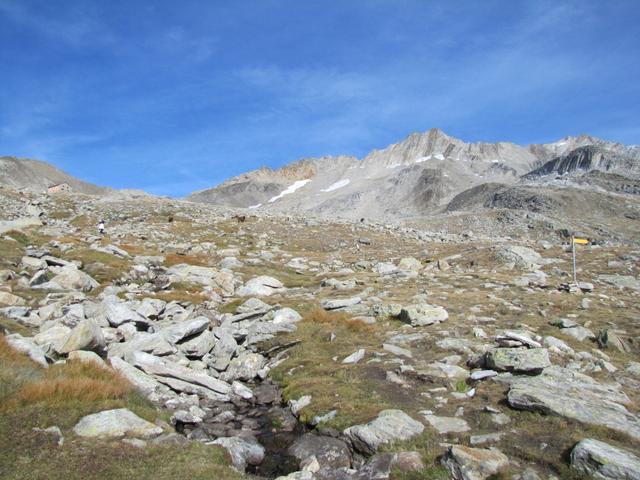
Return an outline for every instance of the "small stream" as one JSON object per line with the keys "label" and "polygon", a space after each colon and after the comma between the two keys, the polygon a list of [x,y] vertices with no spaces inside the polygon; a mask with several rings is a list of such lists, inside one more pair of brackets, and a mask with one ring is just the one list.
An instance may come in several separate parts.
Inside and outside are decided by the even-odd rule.
{"label": "small stream", "polygon": [[244,436],[254,436],[265,449],[265,459],[260,465],[247,467],[246,473],[268,479],[272,479],[299,470],[299,461],[287,453],[288,447],[308,430],[299,422],[282,400],[281,388],[268,378],[263,381],[258,381],[247,385],[254,391],[254,399],[248,400],[235,399],[231,402],[223,403],[213,403],[206,405],[211,412],[201,424],[178,424],[175,429],[192,440],[212,441],[219,437]]}

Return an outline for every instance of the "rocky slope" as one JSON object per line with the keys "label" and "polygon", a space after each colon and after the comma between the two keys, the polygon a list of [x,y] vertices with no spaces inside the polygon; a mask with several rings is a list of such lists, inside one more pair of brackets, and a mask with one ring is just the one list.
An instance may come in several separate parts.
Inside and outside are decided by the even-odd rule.
{"label": "rocky slope", "polygon": [[[79,478],[89,470],[93,478],[178,478],[174,463],[194,478],[240,479],[243,474],[291,480],[396,480],[404,478],[485,479],[637,478],[640,471],[640,363],[638,237],[629,242],[606,241],[579,247],[579,285],[572,285],[571,254],[561,239],[536,239],[536,229],[526,229],[517,242],[493,228],[487,235],[456,234],[397,224],[340,221],[256,211],[242,222],[234,218],[235,210],[151,197],[120,199],[70,195],[63,198],[19,194],[2,188],[2,218],[18,219],[38,204],[42,225],[10,230],[0,236],[0,445],[2,459],[1,478]],[[497,202],[496,193],[514,186],[493,185],[476,191],[487,202]],[[96,236],[95,223],[103,217],[107,222],[107,236]],[[474,215],[487,224],[483,210]]]}
{"label": "rocky slope", "polygon": [[523,176],[524,179],[532,180],[549,175],[556,175],[579,174],[596,170],[634,179],[640,178],[640,163],[639,158],[635,158],[629,153],[623,154],[595,145],[590,145],[573,149],[565,155],[554,158],[538,168]]}
{"label": "rocky slope", "polygon": [[0,185],[2,185],[39,192],[45,191],[49,187],[57,184],[66,183],[78,192],[93,195],[103,195],[108,193],[112,190],[106,188],[97,186],[80,180],[56,168],[50,164],[38,160],[22,159],[4,156],[6,157],[0,157]]}
{"label": "rocky slope", "polygon": [[229,180],[217,187],[192,194],[188,199],[199,202],[270,211],[293,212],[312,212],[326,217],[365,218],[387,219],[394,218],[412,218],[441,212],[456,195],[485,183],[518,184],[522,175],[527,180],[534,180],[553,172],[600,170],[623,176],[636,175],[639,167],[640,149],[585,136],[567,137],[559,142],[525,147],[503,142],[494,144],[480,143],[469,144],[449,136],[440,130],[434,129],[424,133],[415,133],[398,143],[381,150],[375,150],[361,160],[350,157],[332,157],[304,160],[278,170],[262,169],[244,174]]}

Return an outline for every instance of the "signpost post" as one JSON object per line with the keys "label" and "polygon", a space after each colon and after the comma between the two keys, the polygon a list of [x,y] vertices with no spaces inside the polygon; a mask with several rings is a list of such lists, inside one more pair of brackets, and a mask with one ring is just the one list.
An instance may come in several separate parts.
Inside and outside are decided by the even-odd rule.
{"label": "signpost post", "polygon": [[574,285],[578,285],[577,281],[576,266],[576,244],[580,244],[585,245],[589,243],[589,239],[579,238],[572,236],[571,238],[572,248],[573,270],[573,281]]}

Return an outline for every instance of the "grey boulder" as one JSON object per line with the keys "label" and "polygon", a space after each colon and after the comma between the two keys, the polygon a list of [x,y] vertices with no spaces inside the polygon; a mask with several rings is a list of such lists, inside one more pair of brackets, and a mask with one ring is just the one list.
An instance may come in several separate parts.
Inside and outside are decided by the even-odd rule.
{"label": "grey boulder", "polygon": [[355,449],[366,454],[373,454],[378,450],[381,445],[398,440],[408,440],[422,433],[425,428],[423,424],[415,420],[400,410],[385,410],[380,413],[378,417],[367,424],[361,425],[356,425],[348,428],[343,432],[345,436],[351,440]]}
{"label": "grey boulder", "polygon": [[264,448],[254,437],[221,437],[210,443],[225,448],[231,457],[233,466],[243,473],[248,465],[259,465],[264,460],[265,452]]}
{"label": "grey boulder", "polygon": [[413,326],[426,326],[442,322],[448,319],[448,312],[442,307],[423,303],[408,306],[402,309],[399,316],[400,320]]}
{"label": "grey boulder", "polygon": [[454,480],[483,480],[498,473],[509,465],[509,460],[503,453],[497,450],[478,449],[459,445],[454,445],[449,447],[445,455],[442,460],[442,464],[448,469],[451,475]]}
{"label": "grey boulder", "polygon": [[93,437],[114,438],[126,436],[148,438],[158,436],[163,432],[161,428],[139,417],[127,409],[113,409],[85,416],[74,426],[73,430],[76,435],[84,437]]}
{"label": "grey boulder", "polygon": [[594,439],[585,439],[576,444],[571,453],[570,460],[572,469],[584,475],[587,475],[596,479],[609,480],[640,480],[640,458],[637,456],[627,451]]}
{"label": "grey boulder", "polygon": [[499,371],[507,371],[521,373],[539,373],[545,368],[551,366],[547,349],[541,348],[534,348],[530,349],[524,348],[497,348],[488,352],[486,358],[486,363],[488,368]]}
{"label": "grey boulder", "polygon": [[81,350],[93,351],[97,353],[102,353],[106,345],[105,339],[102,330],[93,319],[86,319],[76,326],[70,333],[60,350],[60,353],[67,354],[72,351]]}
{"label": "grey boulder", "polygon": [[576,420],[587,424],[603,426],[625,433],[636,439],[640,439],[640,419],[624,406],[631,403],[629,397],[616,385],[601,384],[587,375],[572,370],[554,366],[546,369],[539,376],[500,376],[494,378],[511,385],[506,399],[513,408],[552,414]]}
{"label": "grey boulder", "polygon": [[260,276],[252,279],[242,286],[236,292],[237,296],[269,296],[275,293],[277,293],[283,290],[284,286],[280,281],[272,277],[266,276]]}
{"label": "grey boulder", "polygon": [[288,449],[288,453],[302,462],[313,456],[316,458],[321,468],[330,468],[334,469],[351,467],[351,453],[346,443],[342,440],[335,438],[307,433],[295,441]]}

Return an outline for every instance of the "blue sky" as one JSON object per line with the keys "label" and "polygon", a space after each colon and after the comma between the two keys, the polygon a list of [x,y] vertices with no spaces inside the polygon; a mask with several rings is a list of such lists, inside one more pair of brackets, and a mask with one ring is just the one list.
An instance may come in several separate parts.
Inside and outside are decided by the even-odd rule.
{"label": "blue sky", "polygon": [[366,0],[153,1],[127,0],[0,0],[0,154],[43,159],[87,181],[118,188],[142,188],[153,193],[177,196],[214,185],[231,176],[264,165],[276,167],[304,157],[343,154],[359,156],[402,139],[410,133],[436,127],[467,141],[511,141],[522,144],[554,141],[566,135],[586,133],[630,144],[640,144],[640,2],[636,0],[574,1],[460,0],[456,1]]}

